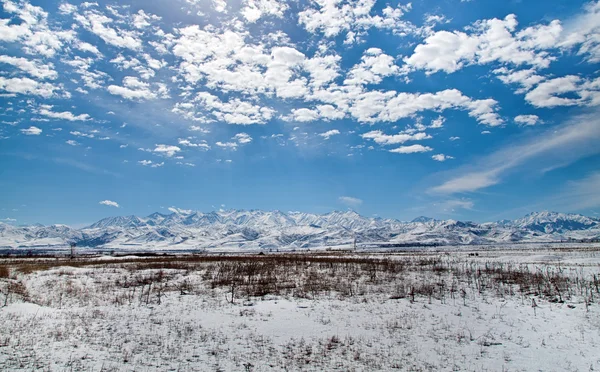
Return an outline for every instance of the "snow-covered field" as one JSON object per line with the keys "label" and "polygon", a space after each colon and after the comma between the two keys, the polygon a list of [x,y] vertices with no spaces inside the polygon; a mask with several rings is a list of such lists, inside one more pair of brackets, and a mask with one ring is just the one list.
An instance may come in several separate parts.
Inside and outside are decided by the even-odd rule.
{"label": "snow-covered field", "polygon": [[86,257],[71,261],[65,258],[0,258],[0,370],[139,371],[153,370],[210,371],[324,370],[357,371],[390,370],[549,371],[600,370],[600,289],[600,250],[589,248],[529,252],[515,250],[441,253],[367,254],[329,252],[273,255],[148,257]]}

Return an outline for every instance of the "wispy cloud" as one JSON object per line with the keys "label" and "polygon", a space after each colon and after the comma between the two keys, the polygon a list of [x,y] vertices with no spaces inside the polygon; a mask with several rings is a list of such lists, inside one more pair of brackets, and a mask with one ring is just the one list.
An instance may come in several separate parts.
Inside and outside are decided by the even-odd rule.
{"label": "wispy cloud", "polygon": [[542,169],[554,164],[568,165],[584,157],[600,152],[598,144],[600,140],[600,119],[594,114],[576,117],[556,130],[548,130],[523,140],[516,144],[509,145],[481,159],[473,167],[463,167],[453,171],[446,181],[430,188],[430,192],[446,194],[473,192],[501,183],[504,177],[517,169],[527,166]]}
{"label": "wispy cloud", "polygon": [[361,205],[362,205],[363,202],[364,201],[358,198],[347,196],[340,196],[338,199],[341,203],[351,207],[357,207]]}

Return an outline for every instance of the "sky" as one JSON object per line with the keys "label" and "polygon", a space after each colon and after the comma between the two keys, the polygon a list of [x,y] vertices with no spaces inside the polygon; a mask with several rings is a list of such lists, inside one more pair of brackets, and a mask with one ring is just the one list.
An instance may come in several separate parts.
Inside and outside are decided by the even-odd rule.
{"label": "sky", "polygon": [[550,210],[599,216],[600,201],[600,2],[555,0],[501,1],[482,0],[350,1],[329,0],[295,1],[263,0],[135,0],[112,2],[22,1],[0,0],[0,221],[16,224],[53,223],[84,225],[107,216],[190,210],[255,209],[320,213],[351,209],[363,215],[409,220],[421,215],[483,222],[522,216],[533,211]]}

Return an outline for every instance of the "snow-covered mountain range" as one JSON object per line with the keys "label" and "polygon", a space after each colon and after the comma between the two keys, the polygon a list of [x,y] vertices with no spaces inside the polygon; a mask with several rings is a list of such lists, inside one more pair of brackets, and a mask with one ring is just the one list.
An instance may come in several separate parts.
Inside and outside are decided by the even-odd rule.
{"label": "snow-covered mountain range", "polygon": [[27,248],[61,246],[74,242],[80,247],[149,249],[274,249],[297,249],[318,247],[351,246],[356,238],[358,246],[433,244],[451,245],[460,244],[480,244],[530,242],[553,242],[574,239],[587,241],[600,239],[600,219],[580,215],[549,212],[532,213],[520,219],[485,223],[464,222],[453,220],[437,220],[425,217],[419,217],[409,222],[388,219],[364,217],[353,211],[336,211],[325,214],[252,210],[231,210],[206,213],[197,212],[164,214],[154,213],[145,217],[130,216],[108,217],[80,230],[63,225],[50,225],[16,226],[0,223],[0,248]]}

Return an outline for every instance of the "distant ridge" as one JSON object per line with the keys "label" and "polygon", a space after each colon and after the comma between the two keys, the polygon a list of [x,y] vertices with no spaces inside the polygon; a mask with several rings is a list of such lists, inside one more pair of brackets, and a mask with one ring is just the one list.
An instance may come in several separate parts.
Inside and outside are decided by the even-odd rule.
{"label": "distant ridge", "polygon": [[356,237],[358,244],[478,244],[532,242],[553,242],[573,239],[591,241],[600,239],[600,219],[580,215],[544,211],[531,213],[519,219],[480,223],[451,220],[437,220],[422,216],[407,223],[393,219],[367,218],[353,211],[335,211],[324,214],[252,210],[229,210],[204,213],[195,211],[187,213],[178,212],[169,214],[153,213],[145,217],[132,216],[120,216],[104,218],[85,228],[76,229],[63,225],[50,225],[14,226],[0,222],[0,246],[5,248],[59,246],[74,242],[81,247],[164,249],[209,249],[218,248],[242,250],[247,249],[299,249],[330,246],[351,245]]}

